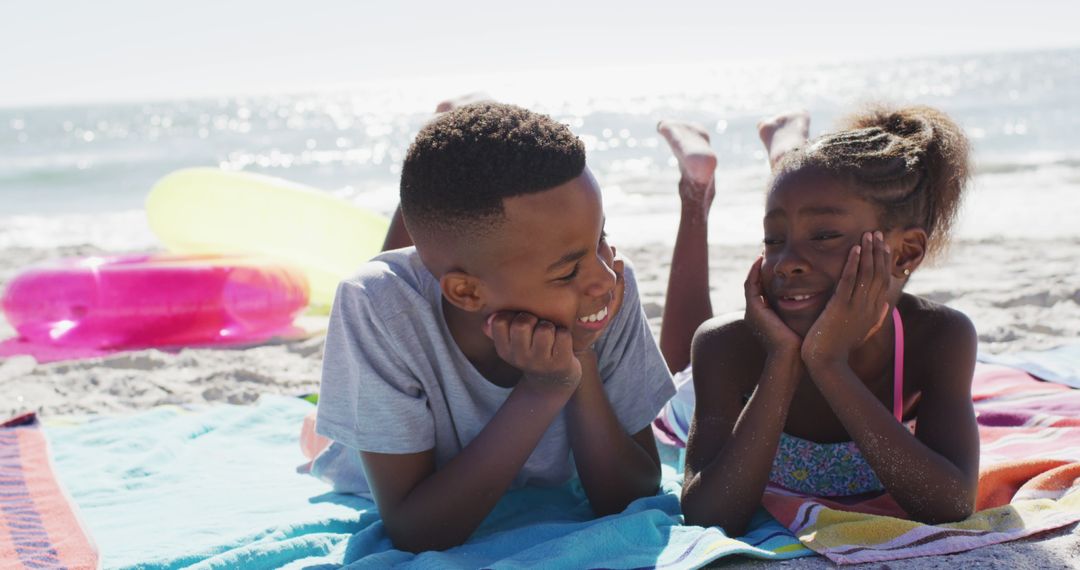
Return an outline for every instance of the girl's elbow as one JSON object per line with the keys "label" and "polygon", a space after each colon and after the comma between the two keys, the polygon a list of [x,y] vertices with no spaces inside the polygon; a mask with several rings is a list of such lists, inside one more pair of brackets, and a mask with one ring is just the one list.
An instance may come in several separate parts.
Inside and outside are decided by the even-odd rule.
{"label": "girl's elbow", "polygon": [[716,503],[702,499],[696,499],[693,492],[682,495],[682,508],[685,524],[704,527],[719,527],[729,536],[742,536],[745,532],[749,522],[749,517],[741,517],[734,505],[724,506],[723,502],[719,503],[721,508],[708,508],[707,505]]}
{"label": "girl's elbow", "polygon": [[973,489],[970,493],[965,491],[952,494],[933,503],[933,508],[926,508],[931,506],[926,505],[921,512],[912,517],[920,522],[927,524],[942,524],[960,522],[970,517],[975,511],[975,493]]}
{"label": "girl's elbow", "polygon": [[708,516],[708,513],[704,513],[701,509],[696,508],[696,503],[691,500],[687,500],[684,495],[682,505],[682,509],[684,517],[684,522],[686,525],[707,527],[712,526],[715,522],[712,517]]}
{"label": "girl's elbow", "polygon": [[724,531],[727,536],[732,537],[742,536],[746,532],[748,521],[742,521],[731,518],[716,516],[716,514],[699,511],[698,509],[688,508],[684,506],[684,518],[685,524],[689,525],[705,527],[717,527]]}
{"label": "girl's elbow", "polygon": [[940,520],[936,524],[958,522],[966,519],[973,515],[975,511],[975,498],[973,492],[970,496],[962,497],[958,497],[953,501],[948,502],[947,507]]}
{"label": "girl's elbow", "polygon": [[951,512],[947,514],[952,520],[946,522],[956,522],[967,519],[975,513],[978,481],[976,475],[968,478],[960,484],[960,490],[954,496],[954,500],[946,502]]}

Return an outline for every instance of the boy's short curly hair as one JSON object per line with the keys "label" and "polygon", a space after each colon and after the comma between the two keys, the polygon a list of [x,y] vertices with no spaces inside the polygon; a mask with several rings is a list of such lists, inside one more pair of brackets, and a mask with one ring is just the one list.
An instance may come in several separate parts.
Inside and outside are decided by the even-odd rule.
{"label": "boy's short curly hair", "polygon": [[503,202],[505,198],[543,191],[560,185],[581,175],[585,166],[584,144],[565,126],[546,116],[513,105],[484,102],[464,106],[441,115],[421,129],[408,151],[403,164],[400,187],[401,208],[408,228],[413,237],[471,234],[492,227],[503,214]]}

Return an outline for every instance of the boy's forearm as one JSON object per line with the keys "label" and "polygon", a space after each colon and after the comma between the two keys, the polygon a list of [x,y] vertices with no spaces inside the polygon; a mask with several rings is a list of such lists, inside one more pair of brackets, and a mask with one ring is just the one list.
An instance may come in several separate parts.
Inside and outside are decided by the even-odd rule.
{"label": "boy's forearm", "polygon": [[865,386],[845,362],[825,367],[816,367],[810,371],[812,377],[886,489],[906,512],[917,520],[933,523],[952,522],[968,517],[974,507],[975,479],[966,475],[957,465],[916,438],[895,418]]}
{"label": "boy's forearm", "polygon": [[706,526],[720,525],[731,537],[741,535],[754,512],[760,504],[762,495],[767,485],[779,442],[799,378],[803,370],[797,354],[769,356],[757,386],[732,429],[731,435],[715,455],[699,469],[692,471],[689,457],[682,501],[687,524]]}
{"label": "boy's forearm", "polygon": [[512,392],[504,404],[477,436],[459,454],[412,489],[393,509],[383,513],[384,522],[396,547],[408,551],[441,550],[464,543],[491,511],[509,487],[553,420],[563,408],[570,394],[539,393],[523,381]]}
{"label": "boy's forearm", "polygon": [[660,468],[658,460],[623,429],[608,400],[599,376],[595,354],[590,352],[581,358],[583,372],[581,384],[566,406],[566,414],[570,443],[581,482],[595,512],[601,516],[621,512],[630,503],[638,498],[655,494],[659,486]]}

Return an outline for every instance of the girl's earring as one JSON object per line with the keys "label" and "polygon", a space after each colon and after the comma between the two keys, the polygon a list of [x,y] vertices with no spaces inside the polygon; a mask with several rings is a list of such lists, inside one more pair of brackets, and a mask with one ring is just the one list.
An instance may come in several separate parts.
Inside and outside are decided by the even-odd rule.
{"label": "girl's earring", "polygon": [[903,270],[903,274],[906,276],[910,276],[911,272],[912,271],[908,268],[906,268]]}

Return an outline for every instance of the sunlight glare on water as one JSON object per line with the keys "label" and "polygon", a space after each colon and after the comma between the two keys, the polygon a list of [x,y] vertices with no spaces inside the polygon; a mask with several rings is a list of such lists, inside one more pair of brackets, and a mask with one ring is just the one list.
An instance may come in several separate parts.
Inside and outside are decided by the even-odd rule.
{"label": "sunlight glare on water", "polygon": [[654,126],[661,117],[689,120],[710,128],[718,160],[718,194],[711,227],[713,241],[737,243],[759,241],[762,192],[769,172],[755,126],[760,119],[788,109],[809,109],[812,114],[812,135],[830,127],[843,113],[872,100],[939,106],[962,124],[974,142],[979,174],[967,208],[980,216],[961,220],[961,236],[1009,235],[1015,225],[988,212],[1009,211],[1013,217],[1041,220],[1040,229],[1052,235],[1079,235],[1078,224],[1044,215],[1050,198],[1080,194],[1080,49],[1029,53],[816,64],[742,63],[535,70],[484,76],[461,75],[374,82],[323,92],[128,104],[0,109],[0,192],[6,207],[0,214],[0,245],[144,241],[145,223],[117,224],[119,217],[133,222],[152,183],[174,169],[192,166],[214,166],[278,176],[320,188],[385,214],[394,210],[401,164],[410,140],[431,116],[438,100],[478,91],[549,114],[571,127],[587,146],[589,165],[602,186],[612,234],[641,242],[670,241],[678,211],[676,166]]}

